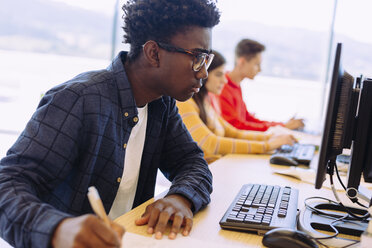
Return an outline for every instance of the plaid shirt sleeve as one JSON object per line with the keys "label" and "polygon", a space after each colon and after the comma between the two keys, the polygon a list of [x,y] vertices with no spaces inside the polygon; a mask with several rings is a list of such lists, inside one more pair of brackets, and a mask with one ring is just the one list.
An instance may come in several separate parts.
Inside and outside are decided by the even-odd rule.
{"label": "plaid shirt sleeve", "polygon": [[15,247],[49,247],[52,235],[58,223],[63,219],[71,215],[58,210],[40,199],[40,195],[47,193],[66,176],[78,154],[78,139],[82,124],[80,119],[83,100],[74,91],[66,90],[59,94],[48,93],[41,101],[37,110],[16,142],[8,152],[6,157],[0,161],[0,208],[1,236]]}
{"label": "plaid shirt sleeve", "polygon": [[203,158],[203,152],[194,141],[182,121],[181,117],[175,104],[175,100],[171,100],[167,135],[165,139],[160,170],[173,182],[167,195],[174,194],[178,194],[182,195],[191,201],[193,205],[192,209],[194,213],[207,205],[210,201],[210,194],[212,191],[212,175],[205,160]]}

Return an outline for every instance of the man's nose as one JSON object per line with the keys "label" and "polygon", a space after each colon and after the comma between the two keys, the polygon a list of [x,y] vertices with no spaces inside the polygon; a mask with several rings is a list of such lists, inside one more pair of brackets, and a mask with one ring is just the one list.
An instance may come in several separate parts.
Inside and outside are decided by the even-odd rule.
{"label": "man's nose", "polygon": [[206,68],[206,67],[205,63],[200,70],[196,73],[196,75],[198,79],[206,79],[208,76],[208,72]]}

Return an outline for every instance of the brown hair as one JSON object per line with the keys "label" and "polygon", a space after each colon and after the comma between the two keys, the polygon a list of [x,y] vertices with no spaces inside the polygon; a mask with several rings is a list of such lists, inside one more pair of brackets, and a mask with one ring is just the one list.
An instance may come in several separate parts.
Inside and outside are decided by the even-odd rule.
{"label": "brown hair", "polygon": [[[208,93],[208,92],[205,86],[207,79],[203,79],[203,85],[198,93],[193,95],[193,98],[199,108],[200,112],[199,115],[202,120],[206,125],[207,123],[207,116],[206,111],[204,105],[204,100]],[[212,71],[218,67],[225,64],[226,62],[225,57],[224,59],[223,55],[216,51],[211,52],[214,54],[214,58],[209,68],[208,69],[208,73]]]}
{"label": "brown hair", "polygon": [[249,60],[255,56],[259,53],[263,52],[265,50],[265,46],[262,44],[254,40],[248,39],[243,39],[236,45],[235,52],[235,58],[243,57]]}

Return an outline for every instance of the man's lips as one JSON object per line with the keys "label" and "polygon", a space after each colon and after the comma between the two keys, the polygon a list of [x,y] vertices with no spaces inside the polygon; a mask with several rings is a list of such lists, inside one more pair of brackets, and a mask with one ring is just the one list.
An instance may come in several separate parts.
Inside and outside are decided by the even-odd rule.
{"label": "man's lips", "polygon": [[198,93],[199,92],[201,87],[202,87],[202,84],[201,83],[197,83],[199,84],[195,86],[192,88],[192,90],[194,93]]}
{"label": "man's lips", "polygon": [[198,93],[200,90],[200,88],[198,87],[194,87],[196,88],[192,88],[192,90],[194,93]]}

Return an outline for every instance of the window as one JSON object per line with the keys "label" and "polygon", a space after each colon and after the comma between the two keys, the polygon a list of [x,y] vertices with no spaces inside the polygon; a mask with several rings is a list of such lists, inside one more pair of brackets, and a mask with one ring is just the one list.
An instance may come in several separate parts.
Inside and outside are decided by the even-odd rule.
{"label": "window", "polygon": [[[329,43],[344,42],[344,67],[354,75],[371,75],[372,38],[368,28],[368,11],[372,7],[368,0],[347,1],[323,0],[302,1],[292,0],[232,0],[216,2],[222,13],[220,24],[213,30],[213,48],[224,54],[228,62],[228,70],[234,66],[234,47],[240,39],[248,37],[262,42],[267,48],[263,55],[262,73],[253,81],[247,81],[242,84],[243,92],[249,110],[256,113],[259,118],[270,120],[283,121],[295,115],[305,118],[310,126],[318,124],[324,104],[323,98],[329,59],[335,53]],[[122,12],[121,7],[125,0],[36,0],[31,2],[26,0],[5,1],[0,9],[0,66],[0,114],[5,117],[0,124],[0,133],[17,134],[22,130],[36,107],[42,94],[54,85],[59,84],[84,71],[103,68],[108,65],[112,55],[121,50],[128,50],[128,45],[122,44]],[[332,21],[336,2],[337,11],[333,30]]]}
{"label": "window", "polygon": [[[0,10],[0,111],[1,118],[0,127],[0,157],[2,157],[23,129],[38,105],[41,95],[53,86],[61,83],[84,71],[104,68],[108,66],[111,54],[112,13],[114,9],[115,0],[96,1],[78,0],[72,1],[18,0],[16,1],[3,1]],[[82,4],[84,8],[77,6]]]}
{"label": "window", "polygon": [[372,6],[372,2],[368,0],[356,0],[352,1],[342,0],[338,0],[337,13],[335,21],[335,32],[334,43],[339,42],[343,42],[343,65],[346,70],[354,76],[362,75],[372,77],[372,33],[370,27],[370,17]]}
{"label": "window", "polygon": [[263,54],[262,72],[252,81],[247,79],[242,84],[243,94],[248,110],[256,113],[257,117],[267,120],[284,121],[296,115],[307,120],[306,124],[315,126],[318,121],[322,96],[321,92],[326,68],[329,33],[331,27],[333,6],[333,0],[300,1],[292,0],[277,1],[273,0],[256,1],[250,0],[236,0],[232,2],[220,1],[219,3],[222,14],[221,23],[215,28],[213,40],[213,47],[223,53],[229,61],[228,67],[232,69],[234,58],[234,47],[241,38],[252,38],[266,45],[266,50]]}

